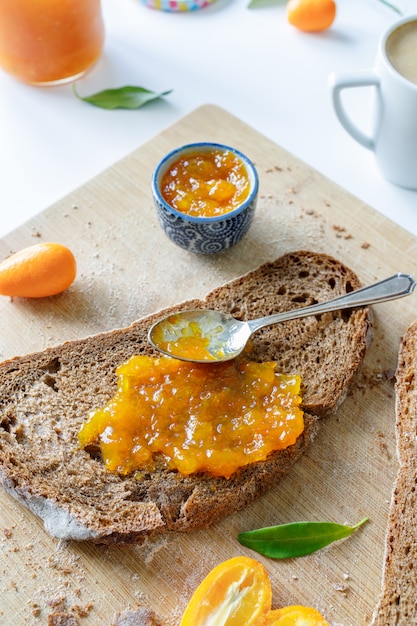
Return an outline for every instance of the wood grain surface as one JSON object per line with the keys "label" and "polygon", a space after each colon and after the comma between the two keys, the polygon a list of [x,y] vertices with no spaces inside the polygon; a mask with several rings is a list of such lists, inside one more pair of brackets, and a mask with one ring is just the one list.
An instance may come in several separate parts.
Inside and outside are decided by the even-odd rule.
{"label": "wood grain surface", "polygon": [[[66,340],[126,325],[139,317],[188,298],[204,296],[210,289],[290,250],[307,249],[331,253],[351,267],[365,284],[400,271],[416,274],[417,239],[225,111],[206,104],[0,241],[0,258],[39,241],[59,241],[71,247],[78,261],[78,277],[70,289],[59,296],[37,301],[0,298],[0,355],[2,359],[39,350]],[[327,419],[309,452],[297,464],[293,472],[250,507],[204,531],[149,541],[141,546],[102,547],[90,544],[62,543],[48,536],[39,520],[5,493],[0,493],[0,624],[47,625],[49,615],[60,610],[73,615],[79,625],[111,625],[114,613],[140,603],[148,605],[169,624],[176,625],[196,585],[219,562],[241,553],[254,556],[263,562],[272,579],[274,607],[291,604],[305,604],[318,608],[332,626],[361,626],[369,624],[380,589],[388,506],[397,467],[395,439],[393,378],[401,335],[417,315],[416,296],[375,307],[375,336],[356,386],[337,414]],[[211,257],[195,256],[173,245],[159,228],[153,208],[150,187],[151,174],[158,160],[173,147],[199,140],[219,141],[244,151],[254,162],[260,175],[260,195],[254,223],[244,240],[230,251]],[[260,557],[239,545],[236,538],[240,531],[297,520],[324,520],[353,524],[367,515],[370,521],[351,537],[310,556],[281,562]]]}

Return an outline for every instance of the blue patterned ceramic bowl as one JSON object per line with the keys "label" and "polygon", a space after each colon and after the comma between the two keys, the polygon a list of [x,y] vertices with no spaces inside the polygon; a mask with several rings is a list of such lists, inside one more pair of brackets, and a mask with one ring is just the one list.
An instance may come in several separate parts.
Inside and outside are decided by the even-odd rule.
{"label": "blue patterned ceramic bowl", "polygon": [[[167,154],[156,167],[152,176],[152,191],[158,219],[161,226],[167,236],[177,245],[189,251],[202,254],[212,254],[226,250],[237,244],[247,232],[253,220],[257,201],[259,184],[257,172],[253,164],[244,154],[233,148],[220,144],[205,142],[201,142],[180,147]],[[166,202],[161,193],[161,182],[164,175],[174,162],[188,153],[198,153],[210,152],[215,150],[232,152],[244,165],[249,180],[250,190],[247,199],[239,206],[226,214],[214,217],[201,217],[191,216],[180,212]]]}

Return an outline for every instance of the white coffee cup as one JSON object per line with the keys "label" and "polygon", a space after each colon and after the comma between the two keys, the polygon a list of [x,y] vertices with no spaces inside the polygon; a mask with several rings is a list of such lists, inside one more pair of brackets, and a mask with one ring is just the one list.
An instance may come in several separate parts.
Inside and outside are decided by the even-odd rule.
{"label": "white coffee cup", "polygon": [[[411,189],[417,189],[417,15],[405,17],[393,23],[380,39],[374,68],[350,74],[332,74],[330,78],[334,109],[339,120],[347,132],[364,147],[374,152],[377,164],[383,176],[391,182],[399,186]],[[374,100],[372,110],[372,131],[369,135],[359,129],[349,116],[342,101],[342,91],[347,88],[366,87],[374,87]]]}

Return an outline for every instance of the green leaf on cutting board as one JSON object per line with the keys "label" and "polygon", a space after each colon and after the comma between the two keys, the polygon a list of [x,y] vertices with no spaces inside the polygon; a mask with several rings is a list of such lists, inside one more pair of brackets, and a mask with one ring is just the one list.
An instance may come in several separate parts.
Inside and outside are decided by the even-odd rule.
{"label": "green leaf on cutting board", "polygon": [[336,541],[347,537],[353,533],[369,519],[365,518],[353,526],[343,525],[330,522],[312,522],[304,521],[263,528],[238,534],[239,543],[267,557],[278,559],[292,558],[310,554]]}
{"label": "green leaf on cutting board", "polygon": [[98,107],[110,110],[118,108],[137,109],[152,101],[156,100],[170,94],[172,90],[157,93],[138,86],[126,86],[119,88],[104,90],[88,96],[82,97],[78,94],[75,83],[73,86],[73,92],[78,99]]}

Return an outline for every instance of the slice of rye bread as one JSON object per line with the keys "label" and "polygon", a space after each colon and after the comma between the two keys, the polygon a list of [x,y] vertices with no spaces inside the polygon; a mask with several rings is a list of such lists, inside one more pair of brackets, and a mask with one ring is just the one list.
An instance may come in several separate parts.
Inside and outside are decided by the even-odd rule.
{"label": "slice of rye bread", "polygon": [[417,552],[417,320],[407,330],[401,343],[396,376],[396,436],[399,467],[391,498],[386,539],[382,586],[381,594],[370,626],[409,626],[417,624],[417,581],[416,574]]}
{"label": "slice of rye bread", "polygon": [[364,357],[372,332],[369,309],[331,313],[288,322],[263,329],[254,335],[251,359],[277,361],[277,371],[302,375],[305,428],[295,444],[284,450],[273,453],[264,461],[249,465],[239,470],[229,479],[197,474],[186,477],[175,472],[162,469],[126,477],[107,472],[101,460],[77,448],[77,435],[90,410],[104,405],[115,391],[117,366],[135,354],[156,355],[146,338],[150,324],[168,313],[183,309],[216,308],[242,318],[253,318],[327,300],[358,288],[361,284],[355,274],[341,263],[327,255],[303,251],[288,254],[212,291],[204,301],[197,300],[187,301],[134,322],[131,326],[73,341],[33,354],[12,359],[0,364],[0,480],[6,490],[43,519],[47,531],[61,539],[89,540],[97,542],[137,542],[146,535],[170,530],[187,531],[202,528],[247,505],[289,471],[295,461],[309,445],[318,430],[318,419],[334,411],[343,400]]}

